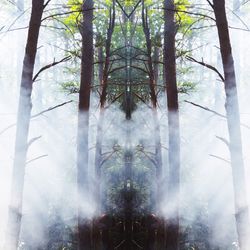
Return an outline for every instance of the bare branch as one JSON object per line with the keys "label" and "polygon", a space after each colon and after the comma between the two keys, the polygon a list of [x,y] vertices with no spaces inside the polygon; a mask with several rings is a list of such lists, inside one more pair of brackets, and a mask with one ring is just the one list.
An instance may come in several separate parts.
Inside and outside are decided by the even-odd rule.
{"label": "bare branch", "polygon": [[51,1],[52,0],[46,0],[48,1],[44,4],[43,8],[44,10],[47,6]]}
{"label": "bare branch", "polygon": [[217,73],[221,80],[224,82],[225,80],[223,76],[219,71],[220,70],[218,70],[213,66],[209,64],[202,62],[204,61],[199,61],[194,58],[190,56],[186,56],[186,57],[189,61],[197,63],[212,70]]}
{"label": "bare branch", "polygon": [[211,154],[208,155],[210,156],[217,159],[221,160],[229,164],[231,164],[231,162],[230,161],[223,158],[222,157]]}
{"label": "bare branch", "polygon": [[34,83],[40,74],[41,73],[46,70],[61,63],[65,62],[71,59],[71,56],[68,56],[59,61],[54,61],[54,62],[43,67],[36,73],[32,80]]}
{"label": "bare branch", "polygon": [[44,154],[46,155],[42,155],[38,157],[37,157],[26,162],[26,166],[31,163],[42,158],[44,158],[48,156],[48,154]]}
{"label": "bare branch", "polygon": [[52,110],[56,109],[65,105],[73,102],[73,100],[71,100],[66,102],[65,102],[55,106],[51,107],[36,114],[32,116],[31,115],[31,119],[35,118],[39,116]]}
{"label": "bare branch", "polygon": [[71,11],[60,13],[53,14],[45,17],[41,20],[42,22],[50,18],[54,18],[55,17],[67,15],[75,13],[81,13],[82,11],[83,10],[78,10],[76,11]]}
{"label": "bare branch", "polygon": [[210,109],[207,107],[197,104],[196,103],[185,100],[183,101],[187,103],[188,103],[200,108],[212,113],[223,118],[226,118],[226,116],[219,113],[211,109]]}
{"label": "bare branch", "polygon": [[[212,113],[220,117],[227,119],[226,115],[221,114],[213,110],[208,108],[209,107],[204,107],[204,106],[197,104],[196,103],[185,100],[183,101],[187,103],[188,103],[200,108]],[[249,129],[250,129],[250,127],[247,125],[243,123],[240,123],[241,126],[246,128]]]}
{"label": "bare branch", "polygon": [[[51,107],[34,115],[30,117],[32,118],[31,119],[35,118],[45,113],[60,107],[72,102],[74,101],[71,100],[66,102],[65,102],[61,104],[57,105],[53,107]],[[16,126],[16,123],[15,123],[13,124],[12,124],[7,127],[1,131],[0,130],[0,135],[1,135],[5,132],[11,128]]]}
{"label": "bare branch", "polygon": [[225,139],[225,138],[218,136],[216,136],[216,138],[223,142],[225,144],[226,144],[227,147],[229,147],[229,143],[228,140]]}
{"label": "bare branch", "polygon": [[214,8],[214,6],[210,0],[207,0],[208,4],[213,8]]}
{"label": "bare branch", "polygon": [[27,147],[30,147],[35,141],[39,140],[42,136],[37,136],[39,137],[35,137],[31,139],[28,143]]}

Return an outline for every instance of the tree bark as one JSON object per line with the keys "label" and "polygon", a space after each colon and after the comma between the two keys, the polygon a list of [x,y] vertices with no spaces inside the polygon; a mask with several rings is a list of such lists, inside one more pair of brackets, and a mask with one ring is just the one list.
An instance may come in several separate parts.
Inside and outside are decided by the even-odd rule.
{"label": "tree bark", "polygon": [[29,25],[28,35],[23,66],[21,82],[19,102],[18,109],[16,134],[14,159],[11,189],[11,196],[8,216],[7,235],[5,249],[11,250],[17,249],[18,245],[21,226],[23,196],[25,172],[26,160],[28,145],[28,137],[32,105],[31,102],[31,98],[33,83],[33,76],[35,60],[36,57],[38,40],[44,6],[44,0],[32,0],[32,10]]}
{"label": "tree bark", "polygon": [[222,59],[224,75],[225,80],[224,85],[226,96],[226,104],[225,104],[228,128],[230,142],[229,146],[231,161],[234,193],[235,211],[236,226],[238,235],[238,239],[241,250],[245,250],[249,249],[249,217],[247,203],[247,195],[246,188],[245,171],[243,158],[241,137],[239,108],[238,99],[235,71],[229,32],[227,18],[225,8],[225,0],[213,0],[213,7],[215,15],[220,45],[220,50]]}
{"label": "tree bark", "polygon": [[166,84],[167,94],[168,115],[169,145],[169,173],[167,186],[168,188],[168,209],[169,209],[166,228],[166,249],[171,250],[179,250],[179,206],[180,172],[180,139],[179,116],[178,93],[176,75],[176,57],[175,38],[176,32],[175,13],[174,8],[175,10],[174,0],[164,0],[164,13],[165,17],[164,36],[164,64]]}
{"label": "tree bark", "polygon": [[93,73],[93,63],[94,61],[93,56],[94,52],[93,41],[93,0],[85,0],[82,6],[83,19],[80,28],[82,38],[81,69],[80,89],[79,94],[78,119],[77,146],[77,175],[78,201],[78,250],[91,250],[91,245],[90,224],[88,216],[83,210],[83,203],[88,201],[89,197],[88,196],[89,187],[88,178],[88,148],[89,144],[88,140],[89,118],[90,96]]}

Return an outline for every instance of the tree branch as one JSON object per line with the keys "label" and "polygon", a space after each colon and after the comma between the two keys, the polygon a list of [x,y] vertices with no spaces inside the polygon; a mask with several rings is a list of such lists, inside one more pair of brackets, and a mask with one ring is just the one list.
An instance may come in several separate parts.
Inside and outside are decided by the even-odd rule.
{"label": "tree branch", "polygon": [[[74,101],[71,100],[66,102],[65,102],[61,104],[57,105],[53,107],[51,107],[34,115],[30,117],[32,118],[31,119],[35,118],[45,113],[60,107],[72,102]],[[1,135],[5,132],[11,128],[16,126],[16,123],[15,123],[13,124],[12,124],[7,127],[1,131],[0,130],[0,135]]]}
{"label": "tree branch", "polygon": [[30,147],[35,141],[39,140],[42,136],[37,136],[39,137],[35,137],[31,139],[28,143],[27,147]]}
{"label": "tree branch", "polygon": [[57,108],[61,107],[65,105],[73,102],[73,100],[72,100],[65,102],[55,106],[51,107],[36,114],[31,116],[31,119],[35,118],[41,115]]}
{"label": "tree branch", "polygon": [[41,73],[46,70],[61,63],[65,62],[71,59],[71,56],[68,56],[59,61],[55,61],[54,59],[54,62],[43,67],[36,73],[32,80],[34,83],[40,74]]}
{"label": "tree branch", "polygon": [[212,70],[217,73],[221,80],[224,82],[225,80],[222,74],[213,66],[209,64],[202,62],[204,61],[199,61],[194,58],[190,56],[186,56],[186,57],[189,61],[197,63]]}
{"label": "tree branch", "polygon": [[217,159],[221,160],[229,164],[231,164],[231,162],[219,156],[213,155],[214,154],[209,154],[209,156],[210,156]]}
{"label": "tree branch", "polygon": [[227,147],[229,147],[229,143],[225,138],[218,136],[215,137],[221,141],[226,144]]}
{"label": "tree branch", "polygon": [[42,155],[38,157],[37,157],[26,162],[26,166],[31,163],[42,158],[44,158],[48,156],[48,154],[44,154],[46,155]]}
{"label": "tree branch", "polygon": [[187,103],[188,103],[200,108],[212,113],[223,118],[226,118],[226,116],[219,113],[211,109],[210,109],[207,107],[197,104],[196,103],[185,100],[183,101]]}
{"label": "tree branch", "polygon": [[[225,115],[223,115],[213,110],[198,104],[196,104],[196,103],[185,100],[183,101],[187,103],[188,103],[200,108],[212,113],[220,117],[227,119],[227,116]],[[250,129],[250,127],[247,125],[243,123],[240,123],[240,125],[248,129]]]}

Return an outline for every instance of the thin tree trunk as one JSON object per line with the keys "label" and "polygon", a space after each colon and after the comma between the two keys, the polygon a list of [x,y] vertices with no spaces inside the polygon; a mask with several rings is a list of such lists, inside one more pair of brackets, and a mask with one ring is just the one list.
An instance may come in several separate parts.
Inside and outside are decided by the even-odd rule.
{"label": "thin tree trunk", "polygon": [[[103,62],[99,68],[99,78],[101,81],[101,86],[100,109],[100,114],[97,127],[96,149],[95,154],[95,167],[97,186],[97,204],[99,212],[100,210],[100,196],[101,198],[100,189],[101,168],[102,156],[102,152],[103,130],[103,124],[105,111],[104,108],[106,101],[108,82],[109,69],[110,65],[111,45],[112,37],[115,25],[115,3],[113,0],[113,5],[110,9],[109,27],[107,33],[107,37],[105,47],[105,54],[106,52],[104,67],[103,66]],[[100,58],[102,60],[103,60],[103,56],[102,54],[102,59]],[[103,54],[103,51],[100,52]]]}
{"label": "thin tree trunk", "polygon": [[98,50],[98,75],[100,87],[102,85],[103,75],[103,67],[104,63],[103,62],[104,58],[103,53],[103,46],[99,46],[97,50]]}
{"label": "thin tree trunk", "polygon": [[179,116],[178,93],[176,75],[176,57],[175,38],[176,32],[175,13],[174,8],[175,10],[174,0],[165,0],[164,3],[165,24],[164,29],[164,63],[167,93],[168,115],[169,144],[169,176],[167,185],[168,189],[168,199],[169,201],[168,206],[169,212],[167,220],[166,231],[166,249],[171,250],[179,250],[179,206],[180,172],[180,139]]}
{"label": "thin tree trunk", "polygon": [[101,108],[105,108],[104,107],[106,100],[107,95],[108,79],[110,62],[110,58],[111,42],[114,29],[115,25],[115,3],[113,0],[113,6],[110,10],[109,27],[108,27],[106,44],[105,46],[106,54],[104,66],[103,76],[101,89],[102,87],[100,101]]}
{"label": "thin tree trunk", "polygon": [[[153,121],[154,125],[155,145],[155,157],[157,165],[156,168],[156,176],[159,182],[158,183],[160,184],[159,178],[160,178],[162,171],[162,160],[161,143],[160,132],[160,128],[157,111],[157,104],[156,83],[156,77],[158,81],[158,63],[156,67],[154,69],[154,65],[152,57],[152,43],[150,35],[150,29],[148,23],[148,18],[147,9],[144,5],[144,0],[142,3],[142,21],[143,29],[146,40],[147,54],[148,59],[147,66],[148,64],[149,77],[150,93],[151,101],[153,108]],[[158,56],[159,58],[159,53]]]}
{"label": "thin tree trunk", "polygon": [[154,59],[154,72],[155,84],[157,87],[159,76],[159,59],[160,51],[159,47],[155,46],[154,49],[154,53],[153,51],[154,55],[153,57]]}
{"label": "thin tree trunk", "polygon": [[93,56],[94,52],[93,43],[93,0],[85,0],[82,6],[83,18],[80,28],[80,30],[82,37],[81,70],[81,75],[79,97],[78,123],[77,142],[77,175],[78,201],[78,250],[90,250],[91,248],[90,222],[88,220],[88,216],[84,213],[83,208],[83,203],[88,201],[89,197],[88,196],[89,187],[88,178],[88,147],[89,143],[88,140],[89,118],[90,96],[93,72]]}
{"label": "thin tree trunk", "polygon": [[12,177],[11,192],[11,197],[9,209],[7,229],[7,235],[5,249],[11,250],[17,249],[18,245],[21,226],[23,196],[25,172],[26,160],[28,145],[28,139],[30,120],[32,106],[31,102],[31,98],[33,82],[32,80],[33,76],[35,60],[37,51],[37,47],[42,15],[44,7],[44,0],[32,0],[32,8],[25,54],[22,73],[20,93],[18,109],[16,134],[15,151]]}
{"label": "thin tree trunk", "polygon": [[226,110],[228,128],[230,143],[229,145],[231,160],[233,181],[236,225],[237,229],[239,245],[241,250],[245,250],[249,249],[249,217],[247,203],[247,195],[246,188],[245,171],[243,159],[240,124],[240,119],[238,99],[234,64],[227,20],[225,8],[225,0],[213,0],[213,7],[215,15],[219,38],[221,55],[222,59],[225,80],[224,84],[226,96],[226,102],[225,106]]}

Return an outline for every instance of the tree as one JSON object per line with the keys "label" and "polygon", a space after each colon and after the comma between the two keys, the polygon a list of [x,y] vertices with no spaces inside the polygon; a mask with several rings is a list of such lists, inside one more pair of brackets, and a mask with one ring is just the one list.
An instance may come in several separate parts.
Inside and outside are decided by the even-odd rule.
{"label": "tree", "polygon": [[[152,49],[152,38],[150,32],[148,17],[148,10],[145,6],[144,0],[142,2],[142,21],[143,31],[146,39],[147,57],[147,65],[149,77],[150,96],[152,105],[152,111],[154,126],[155,145],[156,173],[157,180],[159,181],[158,185],[157,204],[159,201],[159,191],[161,183],[162,165],[162,154],[161,145],[160,128],[158,116],[157,111],[157,96],[156,89],[157,91],[158,69],[158,63],[153,62]],[[159,60],[159,53],[158,48],[155,47],[154,54],[154,59]]]}
{"label": "tree", "polygon": [[88,191],[88,144],[89,114],[90,100],[90,96],[93,72],[93,0],[86,0],[82,5],[83,20],[80,25],[80,31],[82,38],[81,61],[81,74],[79,96],[78,116],[77,147],[77,177],[78,199],[78,250],[87,250],[91,249],[90,238],[90,226],[87,219],[86,214],[85,215],[82,207],[83,199],[87,200]]}
{"label": "tree", "polygon": [[176,72],[176,59],[175,36],[176,32],[175,15],[175,7],[174,0],[164,0],[164,15],[165,19],[164,32],[164,65],[166,85],[167,95],[168,116],[169,156],[169,171],[167,187],[168,197],[169,202],[168,205],[170,209],[167,220],[166,231],[166,245],[167,249],[171,250],[175,250],[179,249],[179,196],[180,174],[180,139],[179,116],[178,91],[177,87]]}
{"label": "tree", "polygon": [[5,249],[17,249],[18,245],[21,226],[23,196],[25,173],[27,151],[29,146],[28,139],[32,105],[31,104],[31,98],[33,83],[33,76],[35,60],[37,51],[37,47],[42,15],[45,6],[44,4],[44,0],[32,0],[32,8],[29,26],[28,35],[22,73],[17,119],[15,150],[11,189],[11,198],[9,208],[8,218],[7,233]]}
{"label": "tree", "polygon": [[244,163],[243,158],[241,137],[239,108],[238,99],[235,71],[229,32],[227,18],[225,8],[225,0],[213,0],[213,4],[212,6],[214,11],[219,39],[221,56],[222,60],[224,75],[224,85],[226,97],[226,104],[225,104],[229,137],[229,146],[231,161],[233,181],[236,225],[240,249],[243,250],[249,249],[249,217],[247,203],[246,185]]}
{"label": "tree", "polygon": [[[100,193],[99,184],[101,176],[102,154],[103,129],[103,126],[105,106],[107,95],[108,79],[110,68],[111,52],[111,48],[112,36],[114,31],[115,25],[116,12],[115,11],[115,0],[114,2],[113,0],[112,5],[109,9],[109,23],[107,31],[105,47],[105,54],[104,67],[100,69],[99,67],[99,78],[101,75],[101,84],[100,88],[101,92],[100,97],[100,113],[98,122],[97,127],[96,148],[95,155],[95,168],[98,188],[97,189],[97,203],[101,202],[100,201]],[[102,59],[104,57],[102,56],[98,58]],[[101,67],[103,66],[103,62],[100,66]],[[97,205],[100,207],[100,204]],[[101,52],[98,53],[102,53],[102,50]]]}

